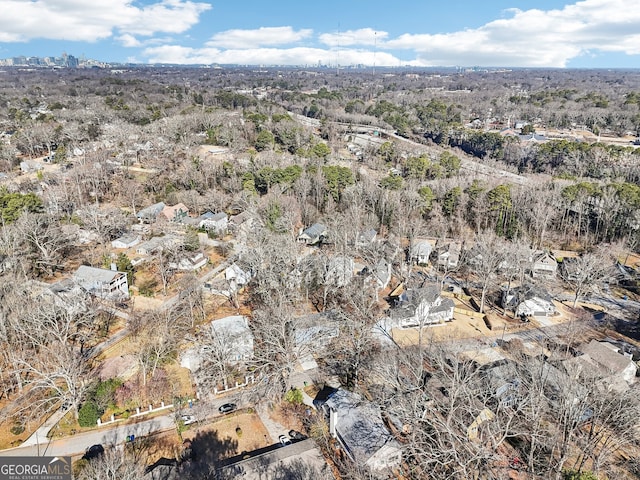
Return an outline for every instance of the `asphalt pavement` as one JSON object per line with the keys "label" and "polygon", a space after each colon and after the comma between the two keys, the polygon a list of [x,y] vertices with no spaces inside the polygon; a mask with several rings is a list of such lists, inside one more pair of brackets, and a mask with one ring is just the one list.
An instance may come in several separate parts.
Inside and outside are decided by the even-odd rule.
{"label": "asphalt pavement", "polygon": [[41,444],[24,446],[0,451],[0,456],[73,456],[83,454],[88,447],[97,444],[101,444],[106,447],[121,444],[127,442],[127,436],[133,435],[138,438],[169,430],[176,427],[173,412],[172,413],[133,423],[119,422],[112,426],[106,426],[87,432],[69,436],[61,439],[53,440]]}

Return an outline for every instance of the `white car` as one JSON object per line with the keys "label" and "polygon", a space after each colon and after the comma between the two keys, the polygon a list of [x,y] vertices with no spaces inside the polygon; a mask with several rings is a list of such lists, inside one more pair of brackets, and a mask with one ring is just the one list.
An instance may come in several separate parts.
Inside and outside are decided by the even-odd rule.
{"label": "white car", "polygon": [[195,416],[191,415],[182,415],[180,418],[184,425],[188,425],[192,424],[196,422],[196,420]]}
{"label": "white car", "polygon": [[279,441],[282,446],[285,446],[291,444],[291,442],[290,438],[285,435],[280,435],[279,437]]}

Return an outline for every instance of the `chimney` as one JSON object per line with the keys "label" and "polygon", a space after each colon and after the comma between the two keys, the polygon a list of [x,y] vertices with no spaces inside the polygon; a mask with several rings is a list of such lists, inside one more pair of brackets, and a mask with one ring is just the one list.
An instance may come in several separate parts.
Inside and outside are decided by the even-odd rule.
{"label": "chimney", "polygon": [[117,268],[116,263],[112,262],[110,265],[110,269],[113,271],[117,271]]}
{"label": "chimney", "polygon": [[332,408],[330,408],[329,429],[330,434],[332,437],[336,437],[336,427],[338,420],[338,413],[336,409]]}

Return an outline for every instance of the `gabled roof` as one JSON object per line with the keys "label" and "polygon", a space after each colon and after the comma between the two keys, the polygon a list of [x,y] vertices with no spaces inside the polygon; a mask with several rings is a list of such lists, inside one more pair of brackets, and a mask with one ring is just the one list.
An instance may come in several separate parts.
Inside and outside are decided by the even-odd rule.
{"label": "gabled roof", "polygon": [[363,399],[359,395],[339,388],[326,402],[326,406],[337,414],[336,433],[344,446],[358,464],[363,465],[376,453],[383,447],[388,444],[397,448],[401,447],[393,437],[383,421],[379,407]]}
{"label": "gabled roof", "polygon": [[92,267],[84,265],[81,265],[73,275],[74,278],[81,286],[90,285],[92,289],[94,285],[98,283],[103,284],[108,284],[118,276],[124,274],[122,272],[106,269]]}
{"label": "gabled roof", "polygon": [[181,212],[184,214],[188,214],[188,209],[183,203],[179,203],[172,206],[165,206],[162,212],[168,219],[172,219]]}
{"label": "gabled roof", "polygon": [[592,340],[589,344],[584,345],[580,349],[583,353],[588,355],[598,364],[609,372],[614,373],[620,373],[627,369],[631,363],[633,363],[632,359],[619,353],[617,347],[614,346],[605,342],[600,342],[596,340]]}
{"label": "gabled roof", "polygon": [[367,244],[373,242],[378,232],[374,229],[368,229],[370,230],[363,231],[359,233],[357,238],[359,243],[362,244]]}
{"label": "gabled roof", "polygon": [[310,238],[316,238],[326,233],[326,228],[323,224],[319,223],[315,223],[303,231],[302,234],[307,236]]}
{"label": "gabled roof", "polygon": [[156,217],[162,212],[165,207],[164,202],[159,202],[149,206],[139,211],[136,216],[139,218],[148,217]]}
{"label": "gabled roof", "polygon": [[217,213],[210,218],[210,220],[214,221],[218,221],[229,218],[228,217],[227,214],[223,212],[218,212],[220,213]]}
{"label": "gabled roof", "polygon": [[112,241],[113,242],[120,242],[124,244],[134,244],[138,241],[140,237],[136,234],[132,233],[127,233]]}
{"label": "gabled roof", "polygon": [[411,243],[410,253],[412,257],[419,256],[429,256],[433,250],[433,246],[429,241],[425,240],[416,240]]}

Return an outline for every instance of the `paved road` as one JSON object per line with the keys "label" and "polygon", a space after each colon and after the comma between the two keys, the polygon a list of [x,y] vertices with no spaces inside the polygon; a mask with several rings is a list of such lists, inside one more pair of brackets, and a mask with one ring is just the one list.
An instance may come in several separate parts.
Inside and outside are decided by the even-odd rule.
{"label": "paved road", "polygon": [[[147,420],[143,417],[139,420],[129,420],[103,426],[95,430],[51,441],[44,437],[36,439],[40,442],[5,450],[0,450],[0,456],[72,456],[84,453],[87,447],[96,444],[115,446],[126,442],[126,437],[133,434],[137,437],[142,437],[176,428],[175,421],[176,414],[173,410],[166,413]],[[240,409],[247,407],[242,401],[241,392],[235,392],[223,397],[219,397],[205,405],[196,404],[191,408],[185,406],[182,410],[183,414],[195,415],[196,419],[202,423],[222,416],[217,412],[220,405],[231,402],[236,403]]]}
{"label": "paved road", "polygon": [[113,427],[107,426],[91,431],[36,445],[23,446],[0,451],[0,456],[70,456],[82,454],[86,448],[94,444],[111,445],[117,445],[125,442],[128,435],[133,435],[141,437],[175,428],[174,415],[172,413],[167,415],[155,417],[151,419],[129,424],[117,423]]}

